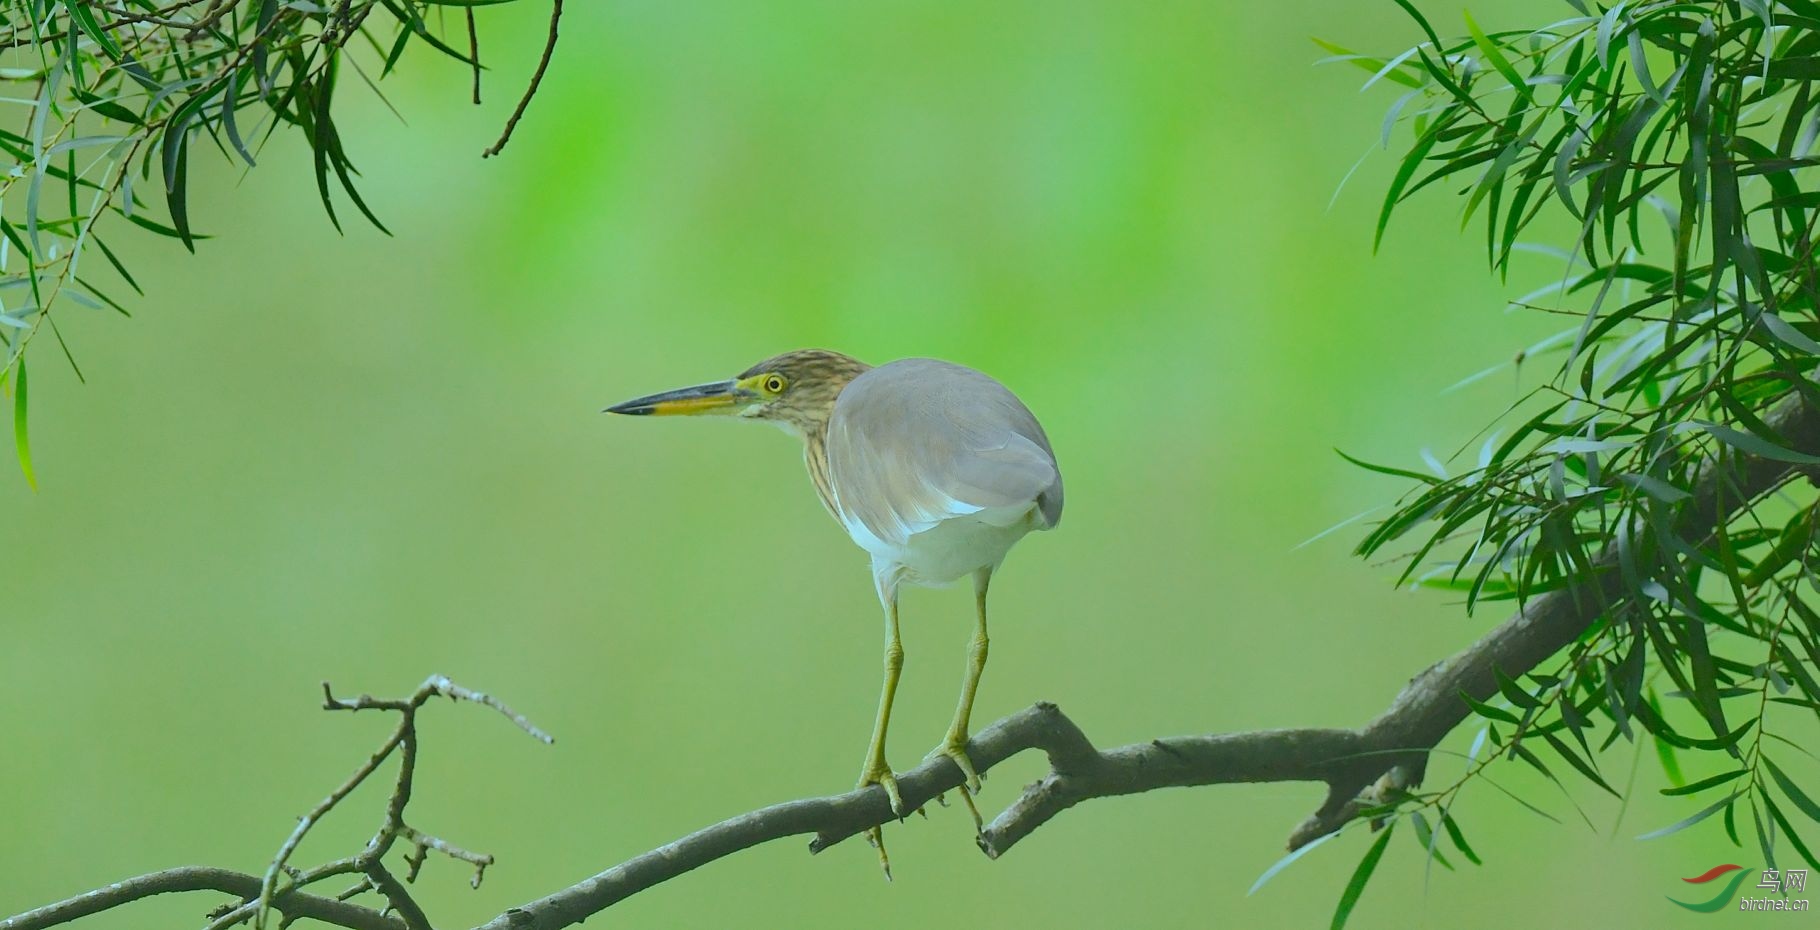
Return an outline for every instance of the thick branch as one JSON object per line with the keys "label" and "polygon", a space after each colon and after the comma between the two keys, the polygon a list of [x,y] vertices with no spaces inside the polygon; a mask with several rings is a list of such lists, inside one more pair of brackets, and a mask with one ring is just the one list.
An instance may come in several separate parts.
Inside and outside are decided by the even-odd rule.
{"label": "thick branch", "polygon": [[[1358,734],[1342,730],[1289,730],[1153,741],[1099,754],[1076,725],[1052,704],[1040,703],[994,723],[975,737],[967,749],[976,769],[983,771],[1026,749],[1041,749],[1070,786],[1093,786],[1098,796],[1133,793],[1162,787],[1224,781],[1325,780],[1334,761],[1357,750]],[[545,930],[572,925],[630,895],[751,846],[792,835],[817,834],[810,847],[815,852],[893,818],[883,789],[871,787],[837,796],[787,802],[737,816],[628,861],[558,893],[510,910],[484,926],[483,930]],[[945,756],[899,776],[899,788],[906,807],[917,808],[963,783],[958,769]],[[987,830],[988,837],[1041,791],[1041,785],[1030,788],[1022,799]],[[1060,807],[1043,814],[1016,818],[1016,836],[1029,832]],[[997,852],[981,838],[990,855]]]}

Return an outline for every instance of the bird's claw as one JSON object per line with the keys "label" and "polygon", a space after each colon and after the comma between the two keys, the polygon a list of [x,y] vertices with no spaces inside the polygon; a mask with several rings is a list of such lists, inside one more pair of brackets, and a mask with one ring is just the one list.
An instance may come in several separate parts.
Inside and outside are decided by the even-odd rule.
{"label": "bird's claw", "polygon": [[975,769],[966,751],[968,740],[964,735],[951,734],[948,739],[929,754],[925,761],[943,757],[951,759],[963,774],[963,783],[958,789],[958,793],[971,814],[977,833],[983,830],[983,820],[972,798],[981,788],[981,778]]}
{"label": "bird's claw", "polygon": [[[872,785],[879,785],[884,788],[894,816],[901,821],[907,814],[899,790],[896,776],[880,752],[871,755],[862,771],[857,788],[864,789]],[[887,881],[892,881],[891,869],[883,838],[882,827],[874,826],[866,831],[867,840],[878,852],[880,866]]]}
{"label": "bird's claw", "polygon": [[885,790],[893,813],[900,820],[907,815],[899,790],[896,775],[882,759],[875,759],[865,767],[856,788],[862,789],[875,784],[882,786]]}
{"label": "bird's claw", "polygon": [[882,827],[874,826],[866,831],[867,842],[874,847],[878,854],[881,869],[887,882],[891,882],[893,878],[883,839]]}
{"label": "bird's claw", "polygon": [[944,757],[951,759],[960,770],[964,778],[963,789],[970,794],[977,794],[981,788],[981,777],[974,768],[967,753],[968,739],[964,736],[951,736],[926,756],[924,761],[927,762]]}

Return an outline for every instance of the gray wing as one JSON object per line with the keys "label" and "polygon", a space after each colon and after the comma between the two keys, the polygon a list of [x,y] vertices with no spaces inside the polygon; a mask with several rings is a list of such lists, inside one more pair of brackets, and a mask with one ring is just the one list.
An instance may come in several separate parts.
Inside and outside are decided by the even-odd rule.
{"label": "gray wing", "polygon": [[1064,497],[1060,472],[1046,435],[1034,416],[1008,389],[979,371],[932,359],[904,359],[866,371],[843,389],[836,402],[827,433],[828,466],[839,515],[852,531],[856,524],[881,540],[896,545],[944,520],[968,514],[989,522],[1009,524],[1036,510],[1039,528],[1048,529],[1059,521]]}

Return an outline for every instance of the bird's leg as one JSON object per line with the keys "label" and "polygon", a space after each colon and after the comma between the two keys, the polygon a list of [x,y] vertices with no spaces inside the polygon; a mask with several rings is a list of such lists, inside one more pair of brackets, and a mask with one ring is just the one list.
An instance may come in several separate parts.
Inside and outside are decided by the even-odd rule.
{"label": "bird's leg", "polygon": [[862,788],[872,784],[884,785],[894,811],[900,818],[905,814],[894,774],[885,759],[885,744],[892,706],[903,663],[904,655],[900,637],[896,599],[894,593],[886,604],[887,630],[884,658],[884,678],[875,724],[858,787]]}
{"label": "bird's leg", "polygon": [[[903,662],[903,652],[899,630],[897,602],[895,585],[888,592],[881,578],[880,592],[886,614],[886,646],[884,656],[884,679],[873,733],[857,787],[862,788],[875,784],[883,785],[894,813],[901,818],[905,814],[894,773],[885,758],[885,744],[891,709]],[[890,866],[883,839],[881,826],[874,826],[867,831],[868,842],[877,850],[881,866],[888,881],[891,876]]]}
{"label": "bird's leg", "polygon": [[[903,662],[903,652],[899,630],[897,596],[895,579],[881,573],[878,580],[880,598],[886,614],[886,645],[884,655],[884,678],[875,725],[857,788],[863,788],[875,784],[882,785],[886,791],[893,813],[901,819],[905,814],[895,775],[885,758],[885,744],[892,705]],[[883,842],[881,828],[875,826],[867,831],[868,841],[878,850],[881,866],[889,880],[890,868]]]}
{"label": "bird's leg", "polygon": [[969,741],[969,723],[972,706],[988,653],[987,613],[986,602],[991,570],[984,567],[975,573],[977,620],[968,655],[969,660],[956,713],[945,740],[929,757],[945,756],[953,760],[965,778],[961,793],[974,818],[977,830],[983,823],[971,796],[980,790],[980,779],[966,751]]}

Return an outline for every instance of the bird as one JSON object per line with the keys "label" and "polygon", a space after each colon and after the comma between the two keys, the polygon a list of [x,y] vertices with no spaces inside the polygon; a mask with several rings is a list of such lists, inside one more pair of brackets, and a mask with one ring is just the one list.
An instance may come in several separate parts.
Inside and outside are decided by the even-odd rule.
{"label": "bird", "polygon": [[[1011,548],[1028,533],[1057,527],[1064,502],[1062,475],[1048,437],[1035,416],[1008,388],[978,370],[932,358],[905,358],[874,367],[837,351],[809,348],[769,357],[731,378],[639,397],[606,408],[605,413],[642,416],[724,416],[772,423],[801,440],[811,482],[823,506],[870,557],[873,581],[885,620],[884,677],[876,716],[857,787],[880,786],[898,818],[906,816],[895,773],[885,758],[886,736],[904,657],[899,631],[898,595],[902,585],[942,586],[970,576],[974,588],[976,616],[959,702],[945,738],[926,758],[950,758],[964,778],[960,790],[979,831],[982,822],[971,797],[981,789],[980,778],[968,755],[970,716],[988,654],[987,593],[992,578]],[[888,878],[891,871],[879,827],[867,832]]]}

